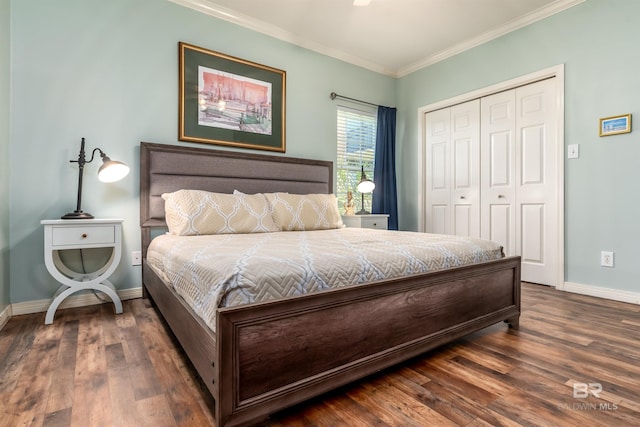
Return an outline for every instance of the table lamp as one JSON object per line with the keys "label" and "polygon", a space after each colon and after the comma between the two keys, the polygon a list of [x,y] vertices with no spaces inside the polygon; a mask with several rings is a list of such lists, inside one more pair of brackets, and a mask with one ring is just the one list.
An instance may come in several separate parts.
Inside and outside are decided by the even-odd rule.
{"label": "table lamp", "polygon": [[99,152],[103,162],[102,166],[98,169],[98,179],[103,182],[115,182],[125,177],[129,171],[129,167],[125,164],[121,162],[112,160],[99,148],[95,148],[92,152],[91,159],[86,162],[85,155],[85,138],[82,138],[78,160],[70,160],[71,163],[78,163],[79,167],[77,202],[76,210],[61,217],[63,219],[94,219],[93,215],[82,211],[81,207],[83,176],[83,172],[85,164],[90,163],[94,160],[95,152]]}
{"label": "table lamp", "polygon": [[375,187],[375,183],[368,179],[364,171],[364,167],[362,165],[361,173],[361,177],[360,181],[357,186],[357,191],[361,193],[362,197],[361,206],[361,210],[355,214],[360,215],[365,215],[371,212],[366,211],[364,205],[364,193],[372,193]]}

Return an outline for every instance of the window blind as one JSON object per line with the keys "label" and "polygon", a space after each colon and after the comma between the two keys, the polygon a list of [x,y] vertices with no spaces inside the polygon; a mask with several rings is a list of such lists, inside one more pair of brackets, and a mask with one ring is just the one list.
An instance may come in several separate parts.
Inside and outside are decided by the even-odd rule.
{"label": "window blind", "polygon": [[[357,212],[361,207],[361,195],[357,192],[356,187],[361,177],[361,169],[363,165],[367,177],[375,182],[373,174],[375,151],[376,125],[376,109],[359,109],[338,105],[337,110],[337,185],[336,194],[341,212],[344,212],[344,206],[347,200],[347,192],[352,191]],[[365,209],[371,211],[371,194],[365,194]]]}

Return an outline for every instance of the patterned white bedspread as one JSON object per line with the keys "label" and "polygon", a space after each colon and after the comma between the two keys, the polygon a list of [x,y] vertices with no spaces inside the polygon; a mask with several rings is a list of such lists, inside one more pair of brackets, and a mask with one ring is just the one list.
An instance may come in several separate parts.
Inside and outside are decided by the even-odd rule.
{"label": "patterned white bedspread", "polygon": [[309,293],[334,288],[461,266],[496,259],[503,257],[501,245],[485,240],[444,235],[352,228],[330,230],[191,236],[162,235],[154,239],[148,249],[147,260],[159,276],[177,291],[214,332],[217,307],[237,305]]}

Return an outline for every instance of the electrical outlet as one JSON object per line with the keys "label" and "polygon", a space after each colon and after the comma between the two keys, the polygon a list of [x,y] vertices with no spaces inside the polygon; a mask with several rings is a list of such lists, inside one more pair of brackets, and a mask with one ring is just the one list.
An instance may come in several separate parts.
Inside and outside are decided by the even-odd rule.
{"label": "electrical outlet", "polygon": [[608,251],[602,251],[601,254],[601,266],[608,267],[614,267],[614,252]]}
{"label": "electrical outlet", "polygon": [[132,251],[131,255],[132,263],[133,266],[141,265],[142,261],[142,258],[141,251]]}

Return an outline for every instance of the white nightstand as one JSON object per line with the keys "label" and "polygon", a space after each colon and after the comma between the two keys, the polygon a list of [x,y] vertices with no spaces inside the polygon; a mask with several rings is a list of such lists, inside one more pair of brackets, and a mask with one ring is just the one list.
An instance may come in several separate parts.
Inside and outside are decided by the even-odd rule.
{"label": "white nightstand", "polygon": [[388,214],[369,214],[365,215],[342,215],[343,222],[347,227],[380,229],[387,230],[388,228]]}
{"label": "white nightstand", "polygon": [[[46,313],[45,324],[51,324],[58,307],[66,297],[78,291],[93,289],[102,292],[110,297],[114,304],[116,314],[122,313],[122,304],[113,285],[108,279],[118,267],[122,253],[122,219],[99,219],[65,220],[44,220],[40,223],[44,225],[44,255],[46,267],[49,272],[61,285],[54,295],[53,300]],[[65,250],[76,249],[101,248],[108,247],[113,248],[111,256],[105,265],[96,271],[84,273],[73,271],[62,262],[59,252]]]}

